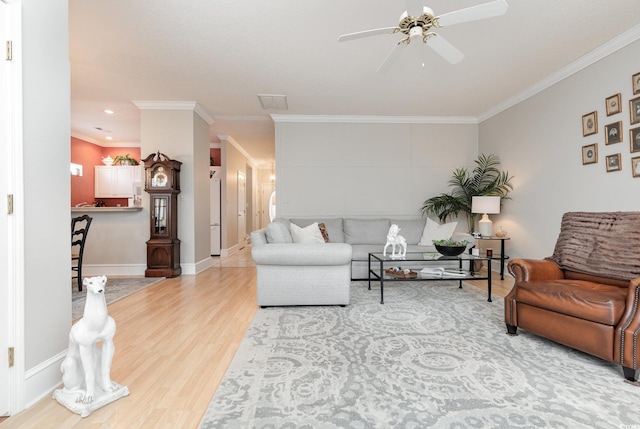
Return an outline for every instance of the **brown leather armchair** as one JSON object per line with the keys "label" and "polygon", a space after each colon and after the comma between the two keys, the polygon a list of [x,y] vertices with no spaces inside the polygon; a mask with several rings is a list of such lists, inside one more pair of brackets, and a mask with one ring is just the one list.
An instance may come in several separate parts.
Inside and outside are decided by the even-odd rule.
{"label": "brown leather armchair", "polygon": [[640,312],[638,307],[640,292],[640,259],[637,255],[637,250],[640,246],[640,212],[619,212],[597,213],[574,212],[563,215],[561,231],[552,257],[543,260],[515,259],[508,264],[508,270],[515,278],[515,285],[505,299],[505,320],[509,334],[516,334],[518,327],[535,334],[623,366],[624,378],[634,382],[639,374],[638,337],[640,333]]}

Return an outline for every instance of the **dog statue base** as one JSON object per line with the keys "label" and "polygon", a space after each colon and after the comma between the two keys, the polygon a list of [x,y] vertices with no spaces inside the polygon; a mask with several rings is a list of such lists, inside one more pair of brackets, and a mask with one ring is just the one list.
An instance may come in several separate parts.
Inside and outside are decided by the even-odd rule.
{"label": "dog statue base", "polygon": [[129,392],[128,388],[112,381],[114,390],[105,393],[100,386],[96,386],[95,391],[95,397],[91,403],[82,403],[82,392],[69,392],[64,389],[56,389],[53,394],[53,399],[68,409],[84,418],[90,415],[90,413],[113,402],[122,397],[128,396]]}

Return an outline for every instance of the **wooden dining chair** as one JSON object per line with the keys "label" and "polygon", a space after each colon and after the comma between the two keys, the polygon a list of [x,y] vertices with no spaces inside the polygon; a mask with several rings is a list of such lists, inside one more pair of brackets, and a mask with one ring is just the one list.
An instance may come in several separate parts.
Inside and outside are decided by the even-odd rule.
{"label": "wooden dining chair", "polygon": [[84,249],[89,228],[92,221],[91,217],[87,215],[72,218],[71,223],[72,269],[72,271],[76,272],[77,276],[72,275],[72,279],[77,278],[78,291],[82,291],[82,266]]}

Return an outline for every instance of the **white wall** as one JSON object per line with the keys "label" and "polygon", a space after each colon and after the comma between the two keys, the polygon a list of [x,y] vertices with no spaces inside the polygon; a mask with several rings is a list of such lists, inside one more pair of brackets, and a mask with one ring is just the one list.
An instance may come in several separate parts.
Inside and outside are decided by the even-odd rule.
{"label": "white wall", "polygon": [[[504,167],[515,176],[512,200],[507,202],[501,214],[491,216],[495,226],[501,223],[512,239],[509,245],[511,257],[544,257],[551,256],[559,231],[562,214],[568,211],[637,211],[639,207],[640,178],[632,178],[631,158],[640,154],[631,154],[629,140],[629,101],[633,96],[631,75],[640,72],[640,42],[635,42],[513,107],[481,123],[479,127],[479,152],[499,154]],[[623,121],[623,142],[605,146],[604,125],[618,121]],[[581,116],[594,110],[598,112],[598,133],[583,138]],[[622,93],[622,113],[606,117],[605,99],[617,93]],[[582,165],[582,146],[598,143],[598,164]],[[606,173],[605,155],[622,153],[622,171]]]}
{"label": "white wall", "polygon": [[[194,274],[203,268],[210,266],[209,239],[209,157],[208,124],[197,112],[196,105],[192,102],[136,102],[141,109],[141,151],[143,158],[158,151],[172,159],[182,162],[180,176],[181,191],[178,195],[178,237],[181,241],[180,246],[180,262],[183,274]],[[143,211],[149,219],[149,195],[143,196]]]}
{"label": "white wall", "polygon": [[14,197],[24,201],[24,213],[15,213],[15,216],[24,216],[24,294],[25,304],[24,331],[24,350],[16,350],[16,359],[24,360],[25,378],[24,405],[28,405],[60,382],[59,354],[66,350],[68,333],[71,325],[70,252],[70,184],[68,167],[70,156],[70,82],[68,40],[68,9],[66,0],[32,0],[22,2],[23,24],[23,73],[24,193]]}
{"label": "white wall", "polygon": [[[387,118],[375,123],[354,120],[347,122],[343,119],[337,119],[333,122],[314,122],[314,117],[289,119],[286,115],[276,116],[276,183],[278,216],[287,217],[323,216],[344,217],[398,217],[413,218],[420,217],[420,208],[425,200],[440,193],[449,191],[447,183],[453,170],[459,167],[472,166],[477,154],[477,125],[467,123],[404,123],[402,118]],[[458,228],[466,231],[466,223],[463,218]]]}

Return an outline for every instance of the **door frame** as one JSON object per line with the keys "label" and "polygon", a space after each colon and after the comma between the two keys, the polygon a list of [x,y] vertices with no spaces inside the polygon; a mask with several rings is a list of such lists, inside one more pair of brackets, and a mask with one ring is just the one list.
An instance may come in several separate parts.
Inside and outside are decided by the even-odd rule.
{"label": "door frame", "polygon": [[[24,251],[23,158],[22,73],[22,0],[0,0],[0,20],[4,29],[0,34],[3,40],[12,40],[12,57],[10,61],[3,60],[3,70],[0,84],[2,95],[0,102],[4,103],[0,112],[3,121],[7,124],[5,132],[0,135],[0,147],[8,153],[3,165],[6,174],[0,176],[0,188],[2,193],[13,196],[13,214],[7,214],[7,210],[2,208],[0,218],[0,236],[6,244],[0,253],[0,272],[6,273],[2,278],[2,283],[7,282],[8,288],[0,288],[0,299],[6,299],[6,314],[0,314],[1,325],[7,326],[0,334],[5,337],[0,342],[14,348],[14,367],[8,368],[7,350],[0,350],[2,366],[1,371],[7,370],[8,384],[0,383],[0,398],[8,398],[8,404],[0,404],[1,409],[7,408],[8,414],[13,415],[24,409],[25,376],[24,359],[24,286]],[[6,412],[0,409],[0,415]]]}

